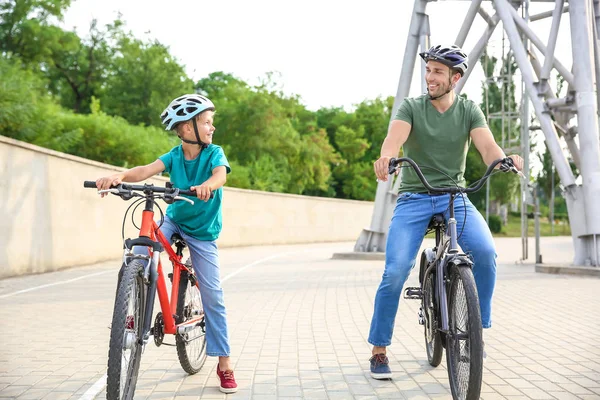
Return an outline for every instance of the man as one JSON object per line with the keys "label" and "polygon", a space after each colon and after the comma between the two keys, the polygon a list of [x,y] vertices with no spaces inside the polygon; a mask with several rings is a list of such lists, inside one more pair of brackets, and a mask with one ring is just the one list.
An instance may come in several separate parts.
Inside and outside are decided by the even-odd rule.
{"label": "man", "polygon": [[[397,156],[402,146],[405,157],[411,158],[421,167],[426,178],[433,187],[465,186],[464,174],[468,147],[472,140],[486,164],[507,156],[496,143],[482,112],[476,104],[455,94],[454,87],[468,68],[468,56],[457,46],[444,47],[437,45],[420,55],[426,63],[426,80],[428,94],[418,97],[405,99],[400,106],[383,143],[380,158],[373,164],[378,180],[388,180],[388,169],[390,158]],[[375,299],[374,311],[368,340],[373,346],[370,362],[371,376],[376,379],[385,379],[393,377],[385,350],[391,343],[395,318],[402,288],[413,266],[429,222],[434,214],[443,213],[448,219],[449,194],[429,194],[412,168],[402,168],[400,192],[387,236],[385,269]],[[465,202],[459,197],[455,202],[455,219],[463,222],[466,214],[466,223],[458,225],[459,243],[463,251],[472,255],[474,262],[473,271],[479,296],[483,328],[491,328],[491,302],[496,278],[495,247],[491,232],[481,215],[465,196]],[[523,160],[519,155],[510,155],[517,170],[522,170]]]}

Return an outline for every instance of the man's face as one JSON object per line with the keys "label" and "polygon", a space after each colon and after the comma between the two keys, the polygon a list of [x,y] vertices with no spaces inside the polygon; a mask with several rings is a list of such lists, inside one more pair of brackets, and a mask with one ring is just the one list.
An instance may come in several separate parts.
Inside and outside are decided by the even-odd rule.
{"label": "man's face", "polygon": [[[448,66],[436,61],[428,61],[426,65],[426,71],[425,78],[427,85],[428,92],[432,98],[442,95],[447,92],[450,86],[457,82],[451,82],[450,69]],[[454,77],[451,78],[453,79],[459,80]]]}

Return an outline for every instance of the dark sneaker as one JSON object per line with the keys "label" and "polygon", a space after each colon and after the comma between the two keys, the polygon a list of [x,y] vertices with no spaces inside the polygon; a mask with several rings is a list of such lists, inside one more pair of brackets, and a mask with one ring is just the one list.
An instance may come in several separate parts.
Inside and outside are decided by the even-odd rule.
{"label": "dark sneaker", "polygon": [[217,365],[217,374],[220,380],[220,391],[224,393],[233,393],[237,392],[237,384],[235,380],[233,371],[231,370],[222,371],[219,369],[219,365]]}
{"label": "dark sneaker", "polygon": [[388,379],[392,378],[392,374],[391,370],[389,366],[389,360],[385,354],[376,354],[370,358],[370,367],[371,377],[375,379]]}

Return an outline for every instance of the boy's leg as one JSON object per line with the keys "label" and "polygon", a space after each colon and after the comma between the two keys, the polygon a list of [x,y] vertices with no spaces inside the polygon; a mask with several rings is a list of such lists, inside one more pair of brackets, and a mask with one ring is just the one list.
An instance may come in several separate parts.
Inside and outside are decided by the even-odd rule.
{"label": "boy's leg", "polygon": [[496,253],[495,244],[490,230],[481,214],[465,195],[464,202],[460,196],[455,199],[455,217],[457,221],[457,232],[459,236],[459,244],[464,252],[471,255],[474,263],[473,272],[477,288],[480,305],[482,324],[483,328],[491,328],[491,306],[496,278]]}
{"label": "boy's leg", "polygon": [[223,291],[221,287],[217,245],[215,242],[207,241],[200,241],[185,235],[184,237],[188,245],[190,252],[194,269],[198,279],[203,306],[205,314],[206,326],[207,355],[212,356],[229,357],[230,351],[228,335],[228,331],[224,301]]}
{"label": "boy's leg", "polygon": [[378,348],[374,353],[379,352],[385,353],[385,348],[391,344],[393,329],[401,292],[404,284],[413,266],[429,222],[432,216],[432,204],[429,195],[405,193],[400,195],[391,221],[387,239],[385,269],[375,299],[374,312],[371,324],[368,342]]}

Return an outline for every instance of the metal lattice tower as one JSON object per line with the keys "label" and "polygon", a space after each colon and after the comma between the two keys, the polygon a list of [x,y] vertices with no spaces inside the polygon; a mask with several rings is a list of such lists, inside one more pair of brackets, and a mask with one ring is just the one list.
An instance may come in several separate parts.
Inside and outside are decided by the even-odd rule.
{"label": "metal lattice tower", "polygon": [[[589,265],[600,266],[599,240],[600,234],[600,156],[598,106],[600,99],[600,0],[570,0],[567,5],[565,0],[490,0],[496,13],[490,16],[482,6],[483,0],[472,0],[454,44],[462,47],[478,14],[487,22],[487,27],[468,55],[471,62],[469,68],[455,90],[460,92],[482,54],[499,22],[501,22],[522,77],[523,93],[521,108],[521,148],[525,161],[525,174],[529,179],[529,105],[532,105],[563,188],[567,206],[574,247],[574,265]],[[398,87],[393,107],[392,118],[400,103],[408,95],[419,48],[426,50],[429,44],[429,21],[425,9],[430,0],[415,0],[407,40]],[[399,179],[378,183],[371,227],[362,231],[355,245],[355,251],[366,252],[384,251],[388,226],[397,197],[399,184]],[[567,11],[570,25],[573,62],[572,70],[566,68],[555,55],[555,50],[561,18]],[[553,18],[547,45],[542,41],[529,26],[529,22],[549,17]],[[548,84],[552,68],[569,84],[566,96],[558,99]],[[553,10],[529,16],[529,1],[554,3]],[[565,141],[572,159],[581,175],[581,183],[577,182],[560,142],[561,136]],[[573,116],[577,116],[577,125],[572,125]],[[538,51],[543,57],[543,65],[538,56]]]}

